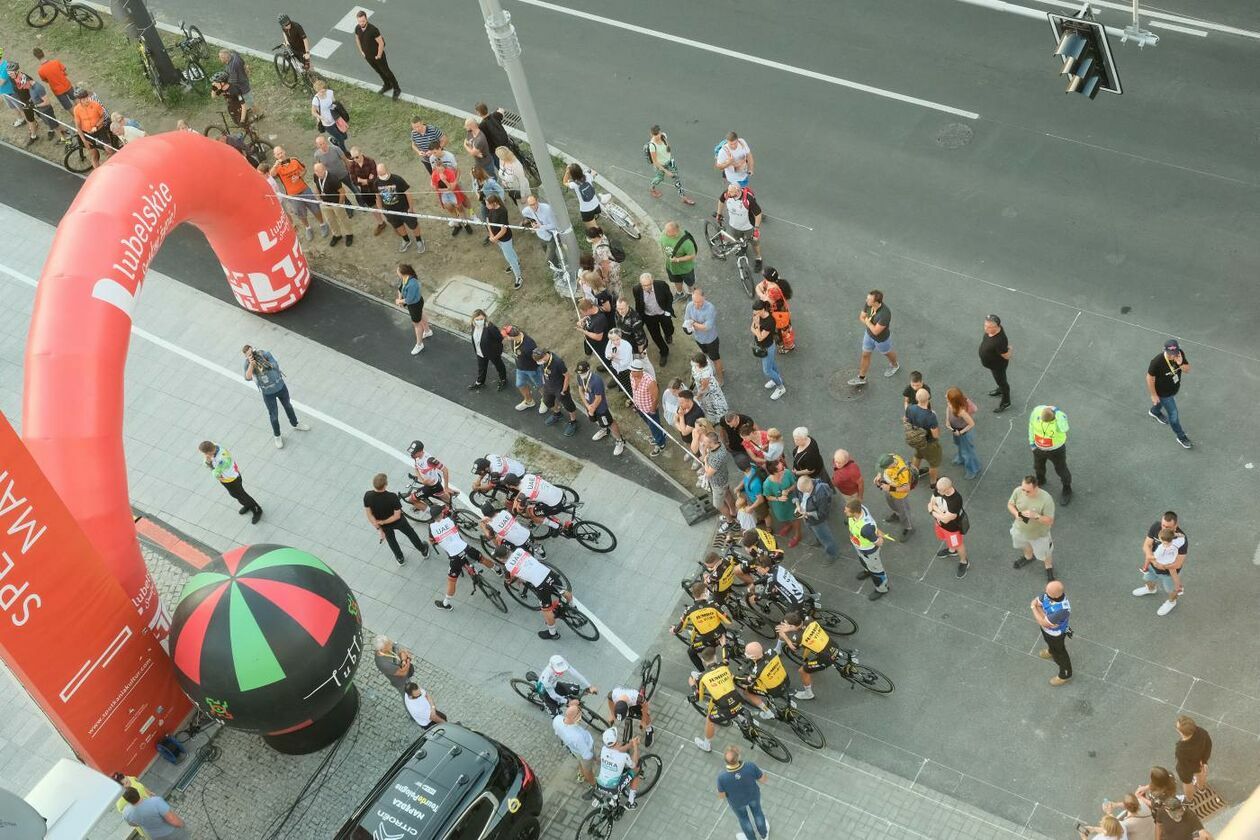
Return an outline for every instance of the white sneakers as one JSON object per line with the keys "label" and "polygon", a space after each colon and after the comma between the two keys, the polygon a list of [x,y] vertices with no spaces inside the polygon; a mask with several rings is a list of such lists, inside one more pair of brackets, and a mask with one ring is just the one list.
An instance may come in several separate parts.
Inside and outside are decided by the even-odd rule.
{"label": "white sneakers", "polygon": [[761,719],[768,720],[772,720],[775,718],[775,714],[773,710],[767,707],[759,710],[758,714]]}
{"label": "white sneakers", "polygon": [[770,395],[770,400],[778,400],[787,393],[787,389],[784,386],[780,385],[773,390]]}
{"label": "white sneakers", "polygon": [[[1178,601],[1165,599],[1156,612],[1160,616],[1165,616],[1174,610]],[[1139,597],[1156,594],[1159,589],[1150,589],[1145,586],[1141,586],[1132,590],[1132,595]]]}
{"label": "white sneakers", "polygon": [[1178,601],[1166,600],[1160,605],[1157,611],[1158,615],[1163,616],[1169,614],[1175,607]]}
{"label": "white sneakers", "polygon": [[1148,588],[1144,586],[1142,586],[1133,590],[1132,594],[1138,597],[1155,594],[1157,590]]}
{"label": "white sneakers", "polygon": [[274,437],[274,444],[277,449],[282,449],[284,445],[282,436],[278,435]]}
{"label": "white sneakers", "polygon": [[777,386],[773,380],[767,380],[764,385],[765,389],[769,390],[774,388]]}
{"label": "white sneakers", "polygon": [[433,332],[431,328],[426,328],[423,334],[423,338],[426,339],[433,337]]}
{"label": "white sneakers", "polygon": [[535,404],[534,402],[527,400],[523,400],[515,406],[515,411],[523,411],[534,406]]}
{"label": "white sneakers", "polygon": [[793,697],[798,700],[809,700],[816,699],[811,686],[806,686],[794,692],[793,693]]}
{"label": "white sneakers", "polygon": [[593,441],[599,441],[606,437],[609,433],[609,429],[600,427],[593,435],[592,438]]}
{"label": "white sneakers", "polygon": [[884,376],[889,378],[893,376],[898,373],[900,369],[900,365],[897,365],[890,368],[884,372]]}
{"label": "white sneakers", "polygon": [[411,355],[417,355],[424,350],[424,346],[423,342],[419,342],[413,346],[410,352]]}
{"label": "white sneakers", "polygon": [[712,747],[709,740],[698,736],[693,738],[693,743],[701,750],[705,752],[712,752]]}
{"label": "white sneakers", "polygon": [[620,456],[624,452],[626,445],[625,439],[617,439],[615,443],[613,452],[614,456]]}
{"label": "white sneakers", "polygon": [[310,431],[311,427],[304,422],[300,422],[291,428],[293,428],[298,431]]}
{"label": "white sneakers", "polygon": [[545,403],[539,400],[538,407],[538,413],[541,415],[547,413],[548,409]]}

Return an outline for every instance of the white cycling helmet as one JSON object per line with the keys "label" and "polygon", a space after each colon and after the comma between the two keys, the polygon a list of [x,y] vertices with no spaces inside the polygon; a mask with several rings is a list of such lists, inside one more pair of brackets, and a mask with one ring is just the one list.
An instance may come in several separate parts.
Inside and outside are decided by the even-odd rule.
{"label": "white cycling helmet", "polygon": [[563,674],[569,670],[569,665],[565,659],[559,655],[553,655],[549,661],[549,666],[555,674]]}
{"label": "white cycling helmet", "polygon": [[616,729],[609,727],[602,734],[602,743],[607,746],[612,746],[616,744],[618,740],[618,734]]}

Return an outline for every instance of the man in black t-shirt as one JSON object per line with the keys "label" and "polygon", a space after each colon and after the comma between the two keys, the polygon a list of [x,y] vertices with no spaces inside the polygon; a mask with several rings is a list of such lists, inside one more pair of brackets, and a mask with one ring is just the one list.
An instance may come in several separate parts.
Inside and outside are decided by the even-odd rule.
{"label": "man in black t-shirt", "polygon": [[954,487],[951,479],[944,477],[937,481],[927,509],[935,521],[936,536],[944,542],[944,546],[938,551],[936,556],[957,558],[959,562],[956,572],[956,577],[961,578],[965,576],[969,568],[963,533],[965,515],[962,496]]}
{"label": "man in black t-shirt", "polygon": [[428,557],[428,545],[422,541],[407,519],[403,517],[399,495],[386,489],[388,478],[383,472],[374,476],[372,483],[373,489],[364,493],[363,504],[365,516],[370,524],[388,544],[398,564],[403,566],[404,558],[396,537],[396,532],[402,532],[423,557]]}
{"label": "man in black t-shirt", "polygon": [[1010,390],[1006,375],[1006,371],[1011,355],[1011,350],[1006,333],[1002,327],[1001,320],[997,315],[991,314],[984,319],[983,335],[979,348],[979,356],[982,365],[991,371],[996,387],[988,395],[1000,397],[1000,402],[993,413],[1001,413],[1010,406]]}
{"label": "man in black t-shirt", "polygon": [[1152,406],[1148,411],[1150,417],[1160,423],[1171,427],[1180,445],[1187,449],[1192,448],[1192,444],[1179,422],[1179,414],[1175,399],[1180,387],[1181,377],[1191,369],[1188,360],[1175,339],[1165,341],[1163,352],[1152,360],[1148,366],[1146,382]]}
{"label": "man in black t-shirt", "polygon": [[302,64],[304,69],[309,71],[311,66],[311,53],[309,39],[302,26],[285,14],[280,14],[278,19],[283,31],[286,45],[298,61]]}
{"label": "man in black t-shirt", "polygon": [[378,164],[377,169],[376,194],[376,205],[382,212],[386,222],[392,227],[402,240],[398,251],[405,252],[413,243],[417,253],[423,253],[425,249],[423,238],[418,228],[418,221],[413,215],[413,202],[409,192],[410,184],[399,175],[392,174],[385,164]]}
{"label": "man in black t-shirt", "polygon": [[380,77],[383,84],[378,93],[383,94],[391,90],[396,101],[401,95],[401,89],[387,62],[384,40],[379,29],[368,21],[368,13],[360,9],[356,15],[357,24],[354,31],[357,48],[370,66]]}
{"label": "man in black t-shirt", "polygon": [[561,408],[568,414],[568,421],[563,432],[566,437],[573,437],[577,431],[577,420],[576,405],[570,393],[570,381],[568,368],[564,361],[554,353],[544,348],[537,348],[532,352],[532,357],[542,372],[543,383],[542,387],[543,405],[547,416],[544,424],[550,426],[559,423]]}
{"label": "man in black t-shirt", "polygon": [[891,310],[885,305],[883,291],[873,288],[866,297],[865,306],[859,316],[859,320],[863,327],[862,350],[858,375],[847,381],[850,386],[859,387],[867,384],[866,376],[870,366],[873,351],[877,351],[884,355],[890,364],[884,375],[890,377],[896,374],[900,368],[891,339]]}
{"label": "man in black t-shirt", "polygon": [[520,262],[512,241],[513,233],[508,224],[509,220],[508,212],[496,194],[487,194],[485,200],[488,239],[498,245],[507,263],[507,268],[514,276],[514,289],[521,289],[523,282]]}
{"label": "man in black t-shirt", "polygon": [[595,354],[598,359],[603,359],[605,349],[608,343],[609,320],[606,314],[598,309],[593,301],[583,299],[579,305],[580,318],[577,323],[577,328],[584,336],[584,351],[586,355]]}
{"label": "man in black t-shirt", "polygon": [[539,366],[532,355],[537,348],[536,341],[517,326],[507,325],[502,328],[502,334],[507,341],[514,355],[515,375],[515,384],[523,399],[514,408],[519,412],[538,405],[539,414],[546,413],[547,409],[544,403],[534,401],[532,396],[531,385],[542,391],[543,381]]}

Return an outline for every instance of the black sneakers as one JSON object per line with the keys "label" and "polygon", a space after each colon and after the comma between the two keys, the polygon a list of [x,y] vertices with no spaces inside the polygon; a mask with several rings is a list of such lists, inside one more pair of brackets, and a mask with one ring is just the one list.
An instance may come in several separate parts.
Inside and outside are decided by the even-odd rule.
{"label": "black sneakers", "polygon": [[960,563],[956,570],[956,578],[961,579],[965,577],[969,569],[969,563]]}
{"label": "black sneakers", "polygon": [[1013,569],[1020,569],[1032,562],[1034,558],[1027,558],[1020,555],[1013,563]]}
{"label": "black sneakers", "polygon": [[450,611],[454,608],[452,605],[445,603],[440,599],[434,600],[434,605],[438,608],[445,611]]}
{"label": "black sneakers", "polygon": [[936,557],[940,558],[952,556],[957,556],[957,551],[951,549],[947,546],[943,546],[936,554]]}

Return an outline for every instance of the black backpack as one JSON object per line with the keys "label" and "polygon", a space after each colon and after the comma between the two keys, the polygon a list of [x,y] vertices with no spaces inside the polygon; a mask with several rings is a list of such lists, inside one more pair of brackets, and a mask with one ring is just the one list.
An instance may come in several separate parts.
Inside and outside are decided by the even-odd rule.
{"label": "black backpack", "polygon": [[612,260],[618,263],[624,262],[626,258],[626,253],[623,248],[605,237],[605,243],[607,244]]}
{"label": "black backpack", "polygon": [[587,202],[596,200],[596,193],[594,185],[589,181],[578,181],[577,191],[582,201]]}
{"label": "black backpack", "polygon": [[340,100],[334,100],[330,109],[334,119],[339,118],[343,120],[348,124],[350,121],[350,115],[348,110]]}

